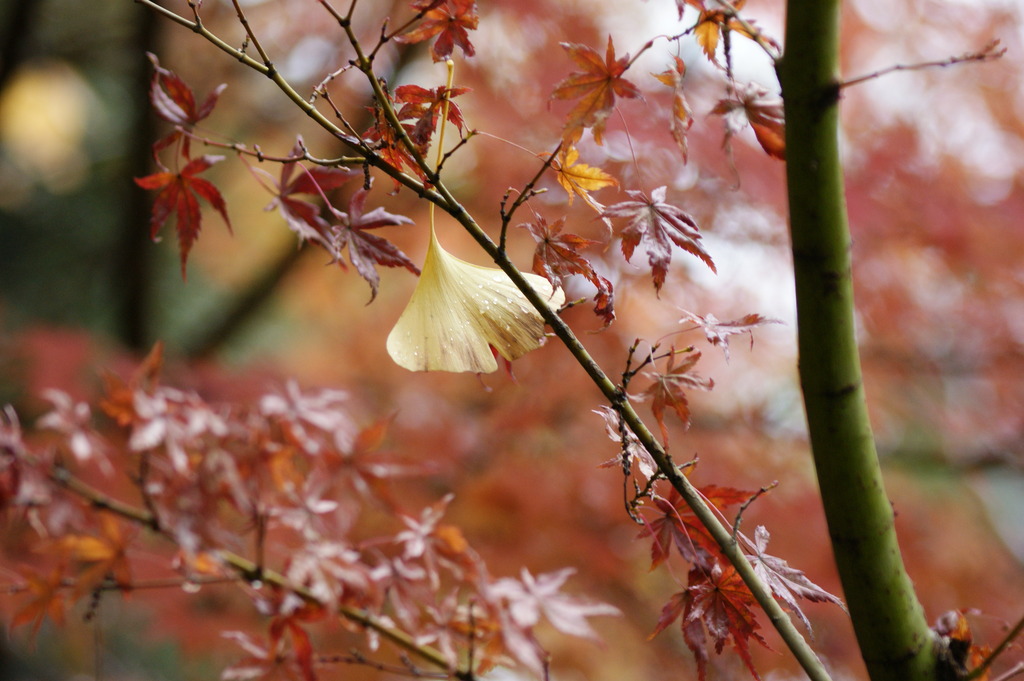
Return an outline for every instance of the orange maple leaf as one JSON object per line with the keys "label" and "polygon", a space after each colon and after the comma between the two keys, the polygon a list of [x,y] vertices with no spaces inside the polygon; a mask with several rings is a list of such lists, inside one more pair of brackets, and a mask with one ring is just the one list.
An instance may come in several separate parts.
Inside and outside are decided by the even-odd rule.
{"label": "orange maple leaf", "polygon": [[27,581],[27,590],[31,595],[30,599],[13,617],[10,625],[11,629],[32,621],[31,636],[35,636],[47,615],[57,625],[63,625],[67,603],[62,566],[56,564],[50,572],[45,574],[29,569],[20,570]]}
{"label": "orange maple leaf", "polygon": [[670,124],[670,131],[682,155],[684,165],[688,159],[688,144],[686,135],[693,124],[693,115],[684,95],[683,90],[683,81],[686,71],[686,64],[682,59],[676,56],[672,67],[661,73],[652,74],[662,83],[673,89],[673,95],[672,118]]}
{"label": "orange maple leaf", "polygon": [[69,557],[82,565],[76,588],[78,594],[86,593],[110,576],[122,589],[130,588],[132,580],[126,553],[131,538],[124,535],[117,520],[109,515],[100,515],[100,536],[70,534],[61,539],[60,546],[68,553]]}
{"label": "orange maple leaf", "polygon": [[581,197],[595,211],[600,212],[604,211],[604,206],[596,201],[588,193],[609,186],[618,186],[618,181],[612,176],[601,169],[582,163],[577,163],[579,152],[574,146],[569,146],[560,153],[558,159],[552,162],[552,167],[558,172],[557,180],[567,193],[570,206],[575,194]]}
{"label": "orange maple leaf", "polygon": [[574,43],[561,43],[571,58],[582,70],[574,72],[558,84],[551,95],[552,99],[581,99],[568,114],[563,137],[571,143],[578,139],[584,128],[591,128],[596,142],[601,145],[606,121],[613,110],[616,96],[628,98],[642,98],[640,91],[635,84],[625,79],[623,75],[630,65],[629,54],[617,60],[612,39],[609,35],[605,56],[603,59],[595,50],[585,45]]}
{"label": "orange maple leaf", "polygon": [[158,384],[163,361],[163,343],[158,341],[142,363],[127,382],[112,372],[103,373],[104,394],[100,401],[100,408],[120,426],[125,427],[132,423],[136,417],[134,398],[136,390],[150,391]]}
{"label": "orange maple leaf", "polygon": [[[690,3],[701,11],[694,29],[695,38],[709,60],[715,62],[716,52],[721,35],[726,30],[734,31],[748,37],[751,37],[742,23],[735,20],[733,12],[719,9],[709,10],[704,7]],[[733,10],[739,10],[745,5],[745,0],[737,0],[733,5]]]}

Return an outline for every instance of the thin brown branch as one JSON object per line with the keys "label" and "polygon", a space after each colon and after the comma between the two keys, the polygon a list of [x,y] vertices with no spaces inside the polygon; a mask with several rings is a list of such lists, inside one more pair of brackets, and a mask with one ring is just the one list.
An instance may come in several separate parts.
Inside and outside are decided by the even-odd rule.
{"label": "thin brown branch", "polygon": [[243,64],[265,75],[270,75],[271,69],[265,64],[247,55],[243,50],[233,47],[208,30],[201,22],[191,20],[163,7],[152,0],[135,0],[136,3],[141,4],[163,16],[201,36],[219,49]]}
{"label": "thin brown branch", "polygon": [[[389,664],[374,660],[368,658],[358,651],[354,650],[346,655],[340,655],[320,656],[316,661],[321,665],[344,664],[364,666],[375,670],[393,675],[429,679],[449,679],[449,674],[442,672],[426,672],[416,667],[410,663],[401,665]],[[403,662],[408,661],[403,656]]]}
{"label": "thin brown branch", "polygon": [[[57,467],[52,476],[53,481],[82,498],[95,508],[112,513],[150,529],[173,542],[173,537],[159,530],[155,519],[150,512],[113,498],[73,476],[67,469]],[[444,655],[439,651],[416,642],[414,638],[402,631],[389,626],[367,611],[340,604],[335,610],[342,616],[351,621],[374,631],[400,648],[441,669],[448,670],[450,666]],[[288,590],[310,603],[321,604],[320,600],[307,588],[293,583],[280,573],[267,569],[263,566],[233,552],[221,549],[214,552],[222,563],[235,571],[239,577],[251,583],[260,582]],[[474,676],[472,670],[456,670],[451,674],[464,681],[470,681]]]}
{"label": "thin brown branch", "polygon": [[[1002,640],[982,662],[979,666],[969,672],[966,681],[982,677],[997,658],[1007,650],[1013,642],[1024,630],[1024,617],[1023,615]],[[1019,673],[1024,663],[1019,663],[1014,674]],[[1008,675],[1000,678],[1010,678]]]}
{"label": "thin brown branch", "polygon": [[499,247],[503,253],[506,246],[507,230],[513,215],[528,199],[535,195],[534,188],[553,163],[555,158],[563,146],[565,140],[561,140],[546,158],[536,173],[524,186],[510,207],[506,211],[505,204],[505,199],[503,199],[500,207],[501,227]]}
{"label": "thin brown branch", "polygon": [[843,81],[838,84],[838,88],[846,88],[899,71],[914,71],[935,68],[942,68],[960,64],[978,62],[985,62],[998,59],[1005,55],[1007,48],[999,49],[1000,41],[996,38],[980,50],[944,59],[906,65],[898,64],[864,75]]}
{"label": "thin brown branch", "polygon": [[743,30],[773,61],[777,61],[781,56],[778,46],[770,39],[764,36],[762,31],[744,18],[736,6],[728,0],[715,0],[720,5],[724,7],[730,19],[736,21]]}
{"label": "thin brown branch", "polygon": [[734,520],[732,524],[732,536],[735,542],[738,535],[743,515],[750,505],[763,495],[779,485],[777,479],[770,484],[762,487],[743,502],[737,512]]}
{"label": "thin brown branch", "polygon": [[298,154],[277,155],[267,154],[257,145],[250,147],[244,143],[234,142],[221,142],[195,134],[181,126],[175,126],[176,131],[205,146],[233,151],[238,154],[254,158],[260,162],[280,163],[285,164],[303,161],[307,161],[316,165],[326,167],[338,167],[350,165],[358,166],[364,164],[367,160],[362,156],[344,156],[333,158],[320,158],[313,155],[305,148]]}
{"label": "thin brown branch", "polygon": [[100,510],[107,511],[160,533],[157,519],[150,512],[126,503],[109,496],[85,483],[72,475],[70,471],[62,467],[56,467],[51,476],[52,480],[57,484],[87,501],[92,506]]}
{"label": "thin brown branch", "polygon": [[264,64],[269,68],[274,68],[268,54],[262,46],[259,40],[248,21],[246,16],[238,1],[239,0],[231,0],[239,21],[243,27],[250,42],[255,48]]}
{"label": "thin brown branch", "polygon": [[990,681],[1008,681],[1012,678],[1019,675],[1024,674],[1024,662],[1019,662],[1006,672]]}
{"label": "thin brown branch", "polygon": [[[90,588],[94,591],[101,592],[120,592],[177,588],[190,584],[200,587],[209,585],[236,584],[241,581],[241,577],[198,576],[191,577],[157,578],[153,579],[133,581],[130,585],[123,585],[111,580],[106,581]],[[0,593],[11,595],[23,593],[30,590],[30,585],[22,583],[0,587]],[[72,579],[63,579],[60,583],[60,589],[75,590],[79,585],[79,581]]]}

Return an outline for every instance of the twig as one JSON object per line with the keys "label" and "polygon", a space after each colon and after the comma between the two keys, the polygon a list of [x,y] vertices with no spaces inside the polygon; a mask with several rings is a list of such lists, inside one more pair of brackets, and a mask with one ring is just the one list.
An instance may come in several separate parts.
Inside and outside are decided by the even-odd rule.
{"label": "twig", "polygon": [[338,167],[350,165],[357,166],[364,164],[367,160],[362,156],[342,156],[334,158],[319,158],[311,154],[304,148],[301,153],[281,156],[266,154],[258,146],[248,147],[245,143],[233,142],[219,142],[215,140],[197,135],[180,126],[176,126],[176,130],[187,136],[191,139],[208,147],[230,150],[238,154],[252,157],[261,162],[280,163],[285,164],[302,161],[308,161],[316,165],[326,167]]}
{"label": "twig", "polygon": [[249,41],[256,49],[262,61],[269,69],[273,70],[274,68],[268,54],[264,49],[251,27],[244,12],[239,4],[238,0],[232,0],[239,22],[241,23],[248,37]]}
{"label": "twig", "polygon": [[[996,659],[1009,648],[1014,639],[1024,631],[1024,616],[1022,616],[1003,639],[975,669],[971,670],[967,676],[965,681],[976,679],[984,675],[989,668]],[[1014,674],[1021,673],[1024,663],[1019,663],[1015,668]],[[1010,678],[1012,675],[1005,675],[999,678]]]}
{"label": "twig", "polygon": [[1013,677],[1018,675],[1024,673],[1024,662],[1019,662],[1008,671],[991,681],[1008,681]]}
{"label": "twig", "polygon": [[852,86],[899,71],[913,71],[934,68],[941,68],[964,63],[990,61],[1001,58],[1007,52],[1006,48],[997,49],[1001,42],[997,39],[989,43],[979,51],[966,53],[961,55],[938,60],[906,65],[898,64],[868,74],[843,81],[837,85],[840,89]]}
{"label": "twig", "polygon": [[[134,581],[128,586],[119,584],[111,580],[104,581],[92,588],[99,591],[116,591],[123,592],[128,591],[151,590],[173,588],[179,588],[186,584],[193,584],[199,586],[226,584],[237,584],[241,578],[236,576],[228,577],[208,576],[210,577],[182,577]],[[26,584],[11,584],[0,588],[0,594],[11,595],[27,592],[30,587]],[[59,586],[63,589],[73,590],[79,585],[75,579],[62,579]]]}
{"label": "twig", "polygon": [[743,514],[751,504],[764,494],[778,486],[778,481],[774,481],[769,485],[762,487],[743,502],[738,510],[733,522],[732,533],[733,541],[736,541],[742,519]]}
{"label": "twig", "polygon": [[51,475],[51,479],[60,486],[76,494],[86,500],[89,504],[98,509],[108,511],[162,534],[157,519],[149,512],[108,496],[83,482],[74,476],[65,468],[56,466]]}
{"label": "twig", "polygon": [[547,157],[537,172],[524,186],[510,207],[506,210],[504,197],[500,206],[501,228],[499,247],[503,253],[506,247],[507,230],[513,215],[528,199],[535,195],[534,188],[546,171],[551,167],[554,160],[564,144],[564,140],[561,140]]}
{"label": "twig", "polygon": [[414,667],[406,665],[400,665],[389,664],[369,659],[357,650],[353,650],[347,655],[320,656],[317,660],[320,665],[335,664],[341,664],[362,665],[378,671],[401,676],[409,676],[415,678],[438,679],[446,679],[450,676],[444,672],[426,672]]}
{"label": "twig", "polygon": [[782,56],[778,47],[771,39],[765,37],[761,30],[745,19],[741,16],[738,8],[733,4],[727,0],[714,0],[720,5],[725,8],[729,18],[735,20],[747,35],[758,44],[773,61],[777,61]]}
{"label": "twig", "polygon": [[[176,543],[172,536],[160,530],[154,517],[147,511],[112,498],[75,477],[67,469],[57,468],[51,477],[56,483],[81,497],[97,509],[107,511],[151,529],[157,534]],[[342,617],[374,631],[400,648],[442,669],[449,670],[450,664],[440,651],[417,643],[413,637],[386,624],[367,611],[349,606],[339,605],[336,610]],[[262,582],[290,591],[309,603],[321,604],[320,600],[307,588],[293,583],[280,573],[266,569],[261,565],[231,551],[221,549],[216,551],[216,555],[223,564],[233,569],[241,579],[251,583]],[[471,681],[474,677],[472,670],[459,669],[452,672],[453,676],[464,681]]]}

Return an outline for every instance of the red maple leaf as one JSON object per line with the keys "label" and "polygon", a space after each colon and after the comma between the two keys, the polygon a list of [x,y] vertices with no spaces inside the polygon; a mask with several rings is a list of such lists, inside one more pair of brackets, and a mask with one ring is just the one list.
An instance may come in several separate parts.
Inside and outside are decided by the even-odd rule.
{"label": "red maple leaf", "polygon": [[145,189],[159,191],[152,208],[150,223],[151,237],[155,240],[160,229],[173,212],[176,217],[176,230],[178,235],[182,274],[184,278],[188,254],[198,236],[201,226],[200,197],[206,201],[220,213],[230,232],[231,226],[224,200],[218,189],[210,182],[197,176],[224,158],[207,155],[190,160],[178,173],[165,170],[140,178],[135,178],[136,184]]}
{"label": "red maple leaf", "polygon": [[[371,146],[381,159],[393,168],[400,171],[407,168],[422,180],[426,181],[426,175],[400,137],[379,107],[371,108],[375,123],[363,134],[363,140],[367,145]],[[401,123],[402,127],[411,140],[415,125],[410,123]],[[427,152],[427,143],[414,145],[421,156]],[[396,191],[400,186],[398,180],[393,180]]]}
{"label": "red maple leaf", "polygon": [[628,190],[627,194],[634,200],[619,203],[609,207],[602,213],[602,217],[627,219],[627,225],[621,232],[622,241],[621,246],[624,255],[628,261],[641,241],[646,249],[655,287],[659,291],[664,282],[670,262],[673,244],[701,259],[714,272],[718,272],[709,254],[703,248],[698,227],[691,216],[676,206],[665,203],[666,187],[662,186],[654,190],[649,198],[643,191]]}
{"label": "red maple leaf", "polygon": [[[341,167],[303,166],[298,161],[282,164],[279,180],[272,180],[276,196],[266,209],[277,208],[286,221],[290,229],[298,235],[301,240],[309,240],[319,244],[333,253],[333,242],[330,232],[330,223],[322,217],[320,206],[304,199],[299,198],[295,195],[308,195],[319,196],[327,203],[326,192],[341,186],[353,178],[362,175],[361,171]],[[293,157],[299,158],[305,146],[300,136],[292,152]]]}
{"label": "red maple leaf", "polygon": [[688,585],[685,591],[675,594],[665,606],[652,637],[656,635],[682,616],[681,627],[685,643],[695,655],[699,681],[706,679],[707,655],[707,634],[713,640],[716,653],[720,654],[726,642],[731,640],[733,646],[755,679],[760,679],[753,665],[749,650],[749,640],[753,639],[767,648],[767,644],[757,631],[760,627],[755,618],[757,607],[755,599],[732,566],[715,562],[710,568],[698,566],[691,568],[688,578]]}
{"label": "red maple leaf", "polygon": [[613,297],[613,288],[611,282],[597,273],[589,261],[577,251],[599,242],[561,231],[566,220],[563,216],[550,225],[543,217],[538,216],[534,222],[518,225],[528,230],[538,244],[535,250],[532,267],[534,272],[546,278],[555,286],[560,286],[564,277],[576,274],[582,275],[597,288],[594,312],[604,320],[606,326],[614,320]]}
{"label": "red maple leaf", "polygon": [[286,615],[280,615],[272,620],[269,631],[270,638],[278,649],[285,632],[289,635],[292,651],[296,664],[301,672],[303,681],[315,681],[317,677],[314,669],[315,653],[311,640],[305,629],[300,626],[300,621],[312,621],[323,619],[326,611],[318,605],[307,604]]}
{"label": "red maple leaf", "polygon": [[442,86],[429,90],[416,85],[404,85],[396,88],[394,94],[394,102],[402,105],[397,114],[399,120],[415,121],[409,136],[416,145],[427,145],[437,126],[439,114],[446,101],[448,105],[447,120],[462,132],[464,122],[461,110],[452,98],[470,91],[469,87],[449,88]]}
{"label": "red maple leaf", "polygon": [[729,361],[729,336],[745,333],[750,335],[751,348],[753,346],[753,329],[758,326],[774,323],[783,323],[779,320],[767,318],[759,314],[748,314],[739,319],[725,322],[721,322],[712,314],[701,316],[684,310],[680,323],[693,322],[703,331],[708,342],[722,348],[726,361]]}
{"label": "red maple leaf", "polygon": [[842,606],[842,600],[810,581],[803,571],[792,567],[783,559],[765,553],[770,536],[766,528],[758,525],[755,532],[754,554],[747,556],[754,568],[755,572],[765,585],[769,587],[773,595],[785,604],[787,608],[796,614],[807,629],[811,629],[810,623],[798,605],[797,598],[802,598],[814,602],[830,602]]}
{"label": "red maple leaf", "polygon": [[753,130],[757,140],[767,154],[781,160],[785,160],[785,127],[782,102],[777,98],[768,96],[768,91],[755,84],[751,84],[743,90],[735,92],[733,97],[721,100],[715,106],[711,113],[723,116],[726,126],[725,146],[729,144],[732,136],[739,132],[749,124]]}
{"label": "red maple leaf", "polygon": [[379,282],[379,277],[375,265],[390,267],[402,267],[419,276],[420,270],[407,256],[392,243],[366,231],[385,226],[407,224],[412,224],[412,220],[403,216],[391,214],[379,207],[367,213],[363,213],[368,190],[361,187],[350,199],[347,213],[330,208],[340,222],[335,228],[339,258],[341,249],[347,246],[350,262],[371,287],[371,303],[377,294]]}
{"label": "red maple leaf", "polygon": [[[154,68],[149,91],[149,99],[158,116],[172,125],[191,128],[210,115],[226,85],[222,84],[209,93],[202,103],[198,103],[193,91],[177,74],[161,66],[155,54],[146,53]],[[189,139],[178,130],[175,131],[154,143],[153,148],[154,155],[179,139],[183,140],[181,152],[186,159],[190,156]]]}
{"label": "red maple leaf", "polygon": [[389,485],[392,480],[423,475],[430,468],[430,464],[408,464],[400,462],[381,449],[388,429],[393,419],[392,415],[370,424],[358,432],[351,442],[324,450],[322,457],[329,467],[332,478],[344,480],[354,492],[382,501],[395,509],[400,505],[395,498]]}
{"label": "red maple leaf", "polygon": [[606,121],[613,109],[616,96],[627,98],[641,98],[640,89],[622,76],[630,65],[629,54],[616,60],[613,39],[609,36],[604,59],[595,50],[585,45],[576,43],[561,43],[571,58],[582,70],[574,72],[558,84],[551,95],[552,99],[581,99],[568,114],[563,136],[570,142],[577,140],[584,128],[591,128],[596,142],[601,145]]}
{"label": "red maple leaf", "polygon": [[431,48],[432,59],[436,62],[447,59],[452,53],[455,46],[460,47],[467,58],[474,56],[475,50],[469,39],[467,30],[476,30],[479,20],[475,0],[419,0],[410,4],[415,9],[423,13],[423,19],[414,29],[396,38],[397,42],[416,43],[438,36]]}
{"label": "red maple leaf", "polygon": [[[653,502],[658,515],[652,520],[647,521],[637,538],[653,537],[651,550],[652,570],[669,558],[674,548],[683,559],[695,565],[708,565],[714,556],[720,554],[717,544],[677,491],[673,489],[667,498],[656,496]],[[732,488],[710,485],[699,489],[700,494],[712,506],[719,509],[743,503],[750,499],[751,493]]]}
{"label": "red maple leaf", "polygon": [[681,363],[676,367],[675,360],[679,353],[672,351],[665,372],[650,373],[650,377],[655,381],[639,396],[644,399],[652,398],[652,411],[660,427],[664,442],[668,440],[668,431],[664,421],[666,408],[671,408],[683,423],[684,429],[690,426],[690,413],[686,394],[687,390],[697,389],[707,391],[713,389],[714,383],[712,379],[705,379],[692,370],[701,357],[701,353],[697,351],[686,353]]}

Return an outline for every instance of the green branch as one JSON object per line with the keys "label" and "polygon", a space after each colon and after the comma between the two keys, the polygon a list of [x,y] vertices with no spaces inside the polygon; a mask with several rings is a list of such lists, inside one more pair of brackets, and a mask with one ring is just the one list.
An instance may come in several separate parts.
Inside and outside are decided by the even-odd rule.
{"label": "green branch", "polygon": [[884,487],[867,411],[855,335],[850,240],[838,146],[838,92],[839,0],[792,0],[788,3],[785,54],[777,65],[785,105],[788,196],[798,315],[799,370],[813,455],[835,557],[860,649],[872,681],[936,681],[937,645],[904,567],[894,528],[894,514]]}

